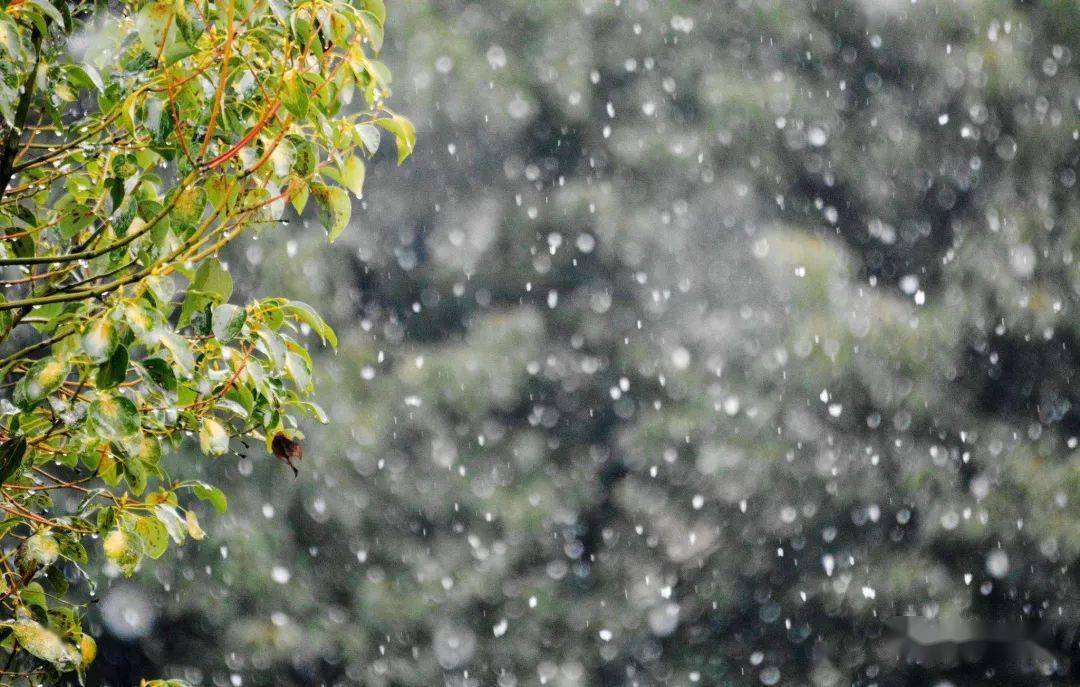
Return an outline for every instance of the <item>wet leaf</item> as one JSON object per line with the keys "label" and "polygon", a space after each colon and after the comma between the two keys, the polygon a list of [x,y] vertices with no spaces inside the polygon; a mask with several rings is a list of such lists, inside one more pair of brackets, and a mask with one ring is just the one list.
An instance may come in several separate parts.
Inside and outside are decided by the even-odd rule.
{"label": "wet leaf", "polygon": [[96,363],[102,363],[109,359],[117,343],[117,338],[114,324],[106,318],[100,318],[91,323],[85,332],[82,339],[83,349],[89,358]]}
{"label": "wet leaf", "polygon": [[140,416],[137,408],[131,400],[123,396],[103,394],[99,396],[89,407],[88,416],[98,429],[99,433],[103,438],[112,439],[119,437],[129,437],[138,433],[140,429]]}
{"label": "wet leaf", "polygon": [[324,343],[328,343],[336,350],[338,341],[336,335],[333,330],[311,306],[300,301],[291,300],[284,302],[282,309],[287,314],[295,317],[309,326],[315,333],[321,337]]}
{"label": "wet leaf", "polygon": [[23,544],[21,552],[21,562],[25,570],[35,570],[39,568],[48,566],[55,562],[60,556],[60,548],[56,538],[46,531],[40,531],[27,539]]}
{"label": "wet leaf", "polygon": [[147,51],[152,55],[157,55],[160,50],[167,49],[171,45],[176,36],[175,21],[175,10],[176,4],[171,0],[152,0],[143,6],[136,20],[136,26],[140,39]]}
{"label": "wet leaf", "polygon": [[70,645],[64,642],[56,633],[44,626],[30,619],[18,619],[11,624],[12,632],[22,648],[35,657],[59,667],[66,666],[77,662],[78,658]]}
{"label": "wet leaf", "polygon": [[187,530],[191,537],[196,540],[201,540],[205,537],[205,533],[202,529],[199,523],[198,518],[194,511],[188,510],[185,514],[185,519]]}
{"label": "wet leaf", "polygon": [[397,147],[397,160],[399,165],[413,153],[416,140],[415,126],[406,118],[396,115],[392,117],[376,119],[375,123],[389,132],[394,136]]}
{"label": "wet leaf", "polygon": [[142,361],[142,365],[153,382],[167,391],[176,391],[177,387],[177,381],[174,373],[169,365],[165,360],[158,358],[149,358]]}
{"label": "wet leaf", "polygon": [[205,455],[223,455],[228,451],[229,445],[229,436],[223,425],[213,418],[204,418],[199,433],[199,438],[200,448]]}
{"label": "wet leaf", "polygon": [[212,328],[215,338],[221,343],[228,343],[237,337],[240,333],[246,320],[246,310],[238,306],[226,303],[214,308],[212,312]]}
{"label": "wet leaf", "polygon": [[108,389],[116,387],[125,380],[128,368],[128,351],[125,346],[119,345],[114,350],[109,359],[100,365],[97,372],[95,383],[99,389]]}
{"label": "wet leaf", "polygon": [[45,358],[34,363],[23,378],[16,385],[13,392],[12,399],[15,404],[24,410],[30,410],[61,386],[71,371],[70,365],[65,362],[50,358]]}
{"label": "wet leaf", "polygon": [[27,447],[27,442],[25,437],[19,436],[0,443],[0,484],[6,484],[18,471],[21,466]]}
{"label": "wet leaf", "polygon": [[332,243],[337,239],[348,225],[352,209],[351,202],[345,190],[337,187],[331,187],[321,184],[311,184],[311,194],[316,203],[318,217],[320,222],[327,230],[328,241]]}
{"label": "wet leaf", "polygon": [[225,495],[221,490],[214,486],[203,483],[196,483],[193,487],[193,492],[198,499],[209,502],[219,513],[225,513],[227,509],[227,503]]}
{"label": "wet leaf", "polygon": [[154,510],[157,518],[161,521],[172,540],[177,544],[183,543],[186,532],[186,523],[179,515],[175,506],[168,504],[158,504]]}
{"label": "wet leaf", "polygon": [[135,531],[141,541],[144,554],[153,559],[159,558],[165,551],[168,545],[169,535],[165,526],[158,517],[140,517],[135,525]]}
{"label": "wet leaf", "polygon": [[352,192],[358,199],[362,197],[366,171],[364,162],[358,156],[350,156],[341,164],[340,173],[342,184]]}
{"label": "wet leaf", "polygon": [[103,549],[107,558],[118,566],[125,576],[130,577],[135,571],[141,559],[141,547],[132,535],[121,529],[114,529],[103,538]]}
{"label": "wet leaf", "polygon": [[303,119],[307,114],[309,104],[308,87],[299,71],[291,69],[282,76],[281,101],[288,111],[297,118]]}

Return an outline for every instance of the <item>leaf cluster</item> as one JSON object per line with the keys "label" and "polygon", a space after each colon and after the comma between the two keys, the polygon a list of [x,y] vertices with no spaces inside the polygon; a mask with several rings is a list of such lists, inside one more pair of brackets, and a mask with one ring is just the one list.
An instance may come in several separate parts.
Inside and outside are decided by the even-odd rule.
{"label": "leaf cluster", "polygon": [[312,333],[336,348],[335,334],[312,307],[283,297],[233,303],[233,278],[219,254],[237,236],[283,225],[287,213],[304,213],[310,201],[331,242],[350,224],[352,198],[363,193],[366,160],[377,152],[384,130],[396,139],[399,164],[414,148],[412,123],[387,108],[391,74],[378,59],[387,11],[381,0],[131,0],[117,5],[10,0],[0,10],[0,408],[0,626],[10,674],[38,682],[83,669],[94,659],[93,640],[83,633],[69,580],[85,578],[88,550],[99,546],[112,569],[130,576],[145,559],[157,559],[173,543],[204,536],[192,501],[202,500],[224,512],[227,499],[216,486],[171,478],[162,467],[162,455],[193,439],[206,456],[226,455],[239,440],[265,441],[268,454],[284,444],[298,458],[301,417],[326,422],[324,411],[306,398],[312,390],[312,362],[304,340]]}

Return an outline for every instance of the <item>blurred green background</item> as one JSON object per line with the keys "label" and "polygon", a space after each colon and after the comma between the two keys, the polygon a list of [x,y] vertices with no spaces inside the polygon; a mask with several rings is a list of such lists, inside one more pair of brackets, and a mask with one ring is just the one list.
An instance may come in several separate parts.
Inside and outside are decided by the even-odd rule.
{"label": "blurred green background", "polygon": [[[144,676],[170,676],[219,687],[346,685],[783,685],[1074,684],[1080,617],[1080,453],[1080,290],[1077,173],[1080,132],[1080,5],[1073,0],[471,0],[408,0],[389,4],[387,59],[395,78],[394,106],[418,124],[417,153],[400,169],[385,151],[369,169],[368,192],[345,236],[329,248],[315,222],[272,228],[234,247],[229,264],[249,296],[283,293],[316,305],[338,329],[342,348],[318,355],[318,396],[332,423],[309,428],[299,478],[255,445],[247,457],[172,456],[175,474],[203,473],[230,494],[228,515],[202,514],[210,536],[99,590],[92,623],[103,649],[91,684],[131,685]],[[997,651],[957,665],[911,666],[880,621],[895,615],[1016,621],[1038,626],[1059,662],[1024,672]]]}

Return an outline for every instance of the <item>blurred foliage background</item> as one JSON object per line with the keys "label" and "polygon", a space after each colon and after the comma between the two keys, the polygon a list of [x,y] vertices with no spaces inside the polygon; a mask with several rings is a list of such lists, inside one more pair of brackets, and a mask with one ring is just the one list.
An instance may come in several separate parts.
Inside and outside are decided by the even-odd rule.
{"label": "blurred foliage background", "polygon": [[[92,622],[103,650],[91,683],[123,685],[157,674],[205,685],[777,685],[1069,684],[1075,680],[1080,609],[1080,452],[1080,291],[1077,174],[1080,140],[1080,6],[1073,0],[565,0],[418,0],[389,6],[387,60],[395,76],[394,106],[416,122],[420,137],[414,158],[398,169],[389,155],[369,167],[368,196],[355,209],[353,227],[332,247],[297,226],[270,229],[234,248],[229,267],[253,296],[282,292],[317,305],[339,331],[341,350],[320,356],[318,393],[332,423],[309,429],[299,478],[257,449],[213,461],[177,454],[177,474],[201,470],[231,495],[228,515],[202,515],[209,537],[99,591]],[[1037,626],[1058,660],[1021,669],[1000,650],[957,665],[911,666],[881,621],[895,615],[1011,621]]]}

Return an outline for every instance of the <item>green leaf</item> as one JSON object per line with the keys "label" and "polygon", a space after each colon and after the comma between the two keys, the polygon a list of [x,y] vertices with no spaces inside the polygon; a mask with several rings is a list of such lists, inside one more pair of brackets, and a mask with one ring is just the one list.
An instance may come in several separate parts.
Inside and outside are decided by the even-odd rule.
{"label": "green leaf", "polygon": [[212,314],[212,310],[211,306],[208,302],[203,308],[193,313],[190,321],[192,329],[197,336],[209,336],[213,333]]}
{"label": "green leaf", "polygon": [[289,139],[293,146],[294,151],[292,165],[292,171],[298,176],[302,178],[306,178],[312,175],[315,171],[318,165],[318,154],[316,146],[312,141],[297,137],[293,137]]}
{"label": "green leaf", "polygon": [[124,477],[127,482],[130,489],[135,495],[141,495],[145,490],[147,485],[148,475],[147,467],[142,461],[135,459],[129,459],[124,461],[121,465]]}
{"label": "green leaf", "polygon": [[131,400],[123,396],[105,394],[100,396],[89,406],[88,417],[98,429],[101,437],[110,439],[133,436],[139,432],[141,420],[137,407]]}
{"label": "green leaf", "polygon": [[[240,417],[245,418],[249,417],[255,405],[255,399],[250,388],[245,384],[233,384],[227,391],[223,400],[218,402],[220,406],[227,402],[230,404],[229,410],[235,413]],[[261,368],[261,362],[257,361],[250,361],[245,371],[249,368],[253,368],[257,365]]]}
{"label": "green leaf", "polygon": [[69,637],[76,632],[81,632],[79,620],[73,608],[60,606],[49,609],[47,616],[48,618],[49,627],[63,637]]}
{"label": "green leaf", "polygon": [[398,151],[397,160],[400,165],[413,151],[416,138],[415,128],[411,121],[398,115],[393,115],[392,117],[376,119],[375,123],[392,134],[395,138]]}
{"label": "green leaf", "polygon": [[[137,215],[137,204],[133,201],[121,205],[122,197],[118,199],[114,199],[114,207],[117,207],[112,220],[112,226],[114,233],[118,236],[125,236]],[[119,188],[121,193],[123,192],[123,185],[118,181],[112,188]]]}
{"label": "green leaf", "polygon": [[159,440],[152,435],[144,434],[139,437],[139,441],[129,448],[130,456],[150,467],[159,465],[161,457],[161,446]]}
{"label": "green leaf", "polygon": [[296,404],[298,408],[313,418],[321,424],[325,425],[329,423],[329,418],[324,409],[317,403],[306,401],[301,401]]}
{"label": "green leaf", "polygon": [[311,36],[313,27],[310,18],[310,10],[306,9],[299,11],[293,11],[289,16],[289,21],[290,27],[297,40],[302,43],[307,43]]}
{"label": "green leaf", "polygon": [[92,65],[88,63],[70,64],[63,66],[67,74],[69,83],[79,88],[88,89],[94,89],[99,93],[103,92],[105,87],[101,76],[97,69]]}
{"label": "green leaf", "polygon": [[70,204],[64,208],[58,227],[62,236],[66,239],[70,239],[89,225],[95,218],[94,212],[88,207],[78,204]]}
{"label": "green leaf", "polygon": [[353,26],[342,13],[335,12],[330,12],[327,17],[328,22],[323,24],[323,31],[325,36],[328,33],[332,42],[338,45],[343,45],[347,44],[353,32]]}
{"label": "green leaf", "polygon": [[63,29],[65,23],[63,16],[57,8],[48,0],[30,0],[31,4],[41,9],[44,15],[51,19],[54,25]]}
{"label": "green leaf", "polygon": [[290,201],[298,215],[302,215],[308,201],[310,193],[307,185],[305,182],[298,180],[294,177],[292,184],[292,189],[290,195]]}
{"label": "green leaf", "polygon": [[298,119],[302,119],[306,117],[309,105],[308,92],[308,87],[300,73],[295,69],[289,69],[282,77],[281,100],[286,109]]}
{"label": "green leaf", "polygon": [[202,309],[207,303],[218,304],[227,302],[233,292],[233,279],[216,258],[209,258],[200,264],[190,285],[181,309],[181,313],[179,322],[181,326],[186,325],[190,320],[192,313]]}
{"label": "green leaf", "polygon": [[357,156],[349,156],[340,167],[341,182],[347,188],[358,198],[362,198],[364,182],[366,174],[366,170],[364,162]]}
{"label": "green leaf", "polygon": [[239,192],[239,185],[234,183],[233,180],[223,175],[217,175],[206,181],[203,185],[207,199],[215,209],[220,210],[235,202]]}
{"label": "green leaf", "polygon": [[47,597],[40,583],[36,582],[30,582],[19,594],[19,596],[25,606],[40,609],[43,613],[48,611]]}
{"label": "green leaf", "polygon": [[208,259],[202,263],[197,271],[192,288],[220,299],[219,302],[227,301],[231,296],[233,289],[233,278],[217,259]]}
{"label": "green leaf", "polygon": [[147,285],[157,304],[165,310],[171,310],[170,304],[176,292],[176,284],[172,277],[168,275],[154,275],[149,277],[144,281]]}
{"label": "green leaf", "polygon": [[389,68],[382,62],[378,60],[370,59],[365,58],[363,62],[364,70],[370,75],[373,86],[379,86],[387,89],[392,79],[392,74]]}
{"label": "green leaf", "polygon": [[285,357],[286,353],[285,344],[281,337],[275,332],[265,327],[261,327],[256,333],[262,343],[262,348],[270,360],[273,366],[280,367],[285,364]]}
{"label": "green leaf", "polygon": [[27,441],[23,435],[7,440],[0,444],[0,484],[6,484],[12,476],[14,476],[22,464],[27,447]]}
{"label": "green leaf", "polygon": [[225,513],[227,509],[227,501],[224,493],[216,487],[201,482],[193,484],[193,492],[195,496],[201,500],[209,502],[219,513]]}
{"label": "green leaf", "polygon": [[328,240],[331,244],[336,240],[348,225],[351,215],[351,202],[343,188],[331,187],[321,184],[312,184],[311,191],[317,205],[317,213],[320,223],[326,228],[328,235]]}
{"label": "green leaf", "polygon": [[198,49],[190,45],[183,41],[172,40],[170,45],[166,49],[163,56],[163,61],[165,65],[170,65],[185,58],[198,53]]}
{"label": "green leaf", "polygon": [[[186,237],[196,229],[203,216],[207,203],[207,194],[203,188],[188,188],[180,191],[170,214],[170,218],[174,232]],[[171,117],[162,114],[162,121],[171,121]]]}
{"label": "green leaf", "polygon": [[149,358],[142,361],[142,365],[153,382],[164,389],[171,392],[175,392],[177,388],[177,379],[172,369],[166,361],[160,358]]}
{"label": "green leaf", "polygon": [[68,533],[58,533],[56,538],[61,556],[78,564],[83,565],[88,564],[88,555],[85,548],[76,536]]}
{"label": "green leaf", "polygon": [[141,541],[144,554],[153,559],[158,559],[167,550],[169,535],[165,525],[156,517],[140,517],[135,525],[135,530]]}
{"label": "green leaf", "polygon": [[288,374],[293,380],[297,389],[303,392],[309,392],[312,390],[311,375],[311,371],[306,361],[298,354],[289,351],[287,355],[285,368]]}
{"label": "green leaf", "polygon": [[111,357],[98,368],[96,379],[96,386],[100,389],[108,389],[116,387],[124,381],[127,374],[129,357],[127,347],[120,345],[115,348]]}
{"label": "green leaf", "polygon": [[169,330],[158,331],[157,341],[169,351],[178,370],[182,376],[188,377],[193,373],[195,362],[193,353],[185,338]]}
{"label": "green leaf", "polygon": [[226,343],[236,338],[242,330],[247,314],[245,309],[235,305],[226,303],[216,307],[212,312],[212,328],[215,338],[221,343]]}
{"label": "green leaf", "polygon": [[328,343],[336,350],[338,341],[333,330],[311,306],[300,301],[290,300],[284,303],[282,308],[286,313],[307,324],[322,339],[324,343]]}

